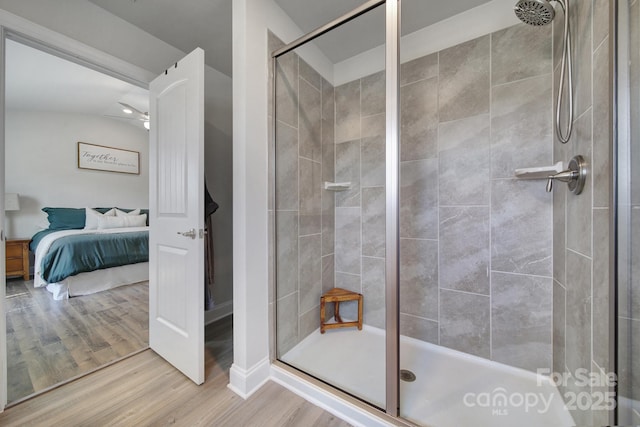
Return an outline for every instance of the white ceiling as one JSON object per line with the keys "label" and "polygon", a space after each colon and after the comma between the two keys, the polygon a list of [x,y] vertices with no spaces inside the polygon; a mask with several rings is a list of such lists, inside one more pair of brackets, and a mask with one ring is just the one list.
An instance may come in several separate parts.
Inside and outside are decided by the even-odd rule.
{"label": "white ceiling", "polygon": [[[385,40],[385,25],[384,6],[379,6],[374,10],[324,35],[315,41],[317,45],[334,64],[383,44]],[[403,35],[409,34],[477,6],[491,1],[489,0],[403,0],[401,30]],[[365,0],[274,0],[297,24],[304,33],[309,32],[345,14],[366,2]]]}
{"label": "white ceiling", "polygon": [[232,73],[232,0],[189,0],[185,1],[167,0],[89,0],[89,1],[186,53],[190,52],[197,47],[205,49],[206,64],[230,77]]}
{"label": "white ceiling", "polygon": [[124,114],[118,102],[124,102],[142,111],[148,111],[148,95],[146,90],[66,60],[16,42],[8,40],[6,50],[7,65],[6,70],[6,108],[10,110],[75,113],[104,116],[119,116],[123,120],[142,127],[142,123]]}
{"label": "white ceiling", "polygon": [[[205,49],[207,64],[228,76],[232,75],[232,0],[88,0],[93,3],[184,52],[191,52],[196,46]],[[382,9],[376,12],[365,15],[340,29],[324,36],[316,42],[331,61],[336,63],[384,43],[384,22]],[[274,0],[304,32],[308,32],[364,4],[367,0]],[[485,0],[402,0],[403,23],[403,34],[407,34],[489,1]]]}

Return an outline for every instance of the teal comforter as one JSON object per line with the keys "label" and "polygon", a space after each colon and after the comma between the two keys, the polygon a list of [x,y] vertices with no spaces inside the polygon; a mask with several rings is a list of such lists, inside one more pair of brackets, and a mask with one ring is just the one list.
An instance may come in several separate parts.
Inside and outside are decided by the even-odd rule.
{"label": "teal comforter", "polygon": [[148,231],[137,231],[133,232],[106,234],[87,234],[66,236],[58,239],[52,243],[48,252],[42,259],[41,277],[49,283],[56,283],[70,276],[85,272],[148,261],[149,248],[148,239]]}

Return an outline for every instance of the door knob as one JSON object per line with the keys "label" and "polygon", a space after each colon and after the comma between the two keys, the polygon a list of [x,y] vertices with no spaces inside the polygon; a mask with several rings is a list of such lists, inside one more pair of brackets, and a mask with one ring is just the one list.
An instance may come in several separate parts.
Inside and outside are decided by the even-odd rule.
{"label": "door knob", "polygon": [[195,239],[196,237],[196,230],[192,228],[188,231],[184,232],[178,232],[176,233],[185,237],[190,237],[191,239]]}

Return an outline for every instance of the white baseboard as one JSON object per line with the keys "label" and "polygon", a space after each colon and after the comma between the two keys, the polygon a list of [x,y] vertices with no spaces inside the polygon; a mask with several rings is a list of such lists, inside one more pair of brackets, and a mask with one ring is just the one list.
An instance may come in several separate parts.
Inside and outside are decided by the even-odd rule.
{"label": "white baseboard", "polygon": [[205,326],[230,315],[233,313],[233,301],[231,300],[220,304],[215,304],[213,309],[209,311],[205,311]]}
{"label": "white baseboard", "polygon": [[271,380],[285,387],[306,400],[354,426],[371,427],[387,427],[393,425],[367,411],[352,404],[304,379],[297,376],[275,365],[271,365]]}
{"label": "white baseboard", "polygon": [[265,358],[249,369],[246,370],[239,367],[235,364],[232,364],[230,371],[230,382],[227,387],[244,399],[248,398],[268,381],[270,376],[270,363],[269,358]]}

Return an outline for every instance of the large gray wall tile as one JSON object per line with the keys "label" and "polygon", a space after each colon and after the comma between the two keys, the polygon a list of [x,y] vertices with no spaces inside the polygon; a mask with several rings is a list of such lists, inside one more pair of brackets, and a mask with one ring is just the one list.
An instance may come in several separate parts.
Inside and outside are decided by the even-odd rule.
{"label": "large gray wall tile", "polygon": [[361,115],[362,117],[385,113],[385,71],[381,71],[374,74],[361,78]]}
{"label": "large gray wall tile", "polygon": [[490,260],[490,226],[489,207],[440,207],[439,246],[439,273],[440,287],[445,288],[490,295],[490,288],[489,264]]}
{"label": "large gray wall tile", "polygon": [[[609,33],[609,8],[610,2],[606,0],[594,0],[593,11],[593,44],[594,50],[598,48],[602,44]],[[594,79],[594,84],[596,83]]]}
{"label": "large gray wall tile", "polygon": [[437,239],[438,216],[437,205],[437,193],[438,163],[437,158],[419,161],[401,162],[400,216],[400,237]]}
{"label": "large gray wall tile", "polygon": [[336,228],[335,255],[335,264],[337,272],[356,274],[359,275],[361,272],[361,208],[343,208],[337,207],[335,218]]}
{"label": "large gray wall tile", "polygon": [[386,171],[385,158],[385,139],[382,137],[373,137],[363,138],[361,144],[361,183],[362,187],[385,186]]}
{"label": "large gray wall tile", "polygon": [[335,117],[335,110],[336,106],[335,101],[335,90],[333,86],[329,82],[324,79],[322,79],[322,119],[328,121],[333,124]]}
{"label": "large gray wall tile", "polygon": [[362,283],[363,305],[363,320],[365,324],[379,328],[384,329],[386,324],[385,289],[385,258],[380,258],[362,257]]}
{"label": "large gray wall tile", "polygon": [[490,358],[490,298],[487,296],[457,292],[442,289],[440,293],[440,345],[486,358]]}
{"label": "large gray wall tile", "polygon": [[566,284],[565,275],[566,223],[566,199],[568,190],[565,186],[559,185],[555,185],[553,192],[553,238],[553,278],[563,285]]}
{"label": "large gray wall tile", "polygon": [[277,59],[276,76],[276,113],[277,119],[296,128],[298,127],[298,55],[293,52],[281,56]]}
{"label": "large gray wall tile", "polygon": [[382,187],[372,187],[370,188],[363,188],[362,193],[362,255],[376,257],[385,257],[385,251],[385,189]]}
{"label": "large gray wall tile", "polygon": [[592,104],[592,11],[592,1],[572,2],[572,17],[571,28],[574,35],[572,38],[573,45],[575,106],[574,113],[576,118],[583,114]]}
{"label": "large gray wall tile", "polygon": [[401,160],[405,161],[432,158],[437,156],[438,107],[438,78],[432,78],[401,87],[400,91],[401,127]]}
{"label": "large gray wall tile", "polygon": [[359,207],[361,203],[360,186],[360,170],[361,166],[360,159],[360,140],[355,140],[341,143],[336,145],[336,153],[335,174],[336,182],[350,182],[351,186],[349,190],[336,192],[336,207]]}
{"label": "large gray wall tile", "polygon": [[400,84],[403,86],[418,81],[438,76],[438,53],[427,55],[401,64],[400,76]]}
{"label": "large gray wall tile", "polygon": [[[610,366],[609,353],[609,340],[613,338],[609,336],[609,275],[609,226],[610,220],[609,209],[593,209],[593,216],[593,332],[593,360],[602,368],[608,372],[612,370],[614,366]],[[636,293],[635,299],[638,300]]]}
{"label": "large gray wall tile", "polygon": [[491,114],[492,138],[491,146],[492,154],[492,162],[491,169],[493,178],[510,178],[514,176],[515,169],[519,168],[550,165],[552,160],[552,132],[553,114],[550,108],[552,104],[552,77],[550,73],[541,76],[494,87],[492,91],[492,110]]}
{"label": "large gray wall tile", "polygon": [[323,294],[335,287],[335,273],[334,254],[322,256],[322,292]]}
{"label": "large gray wall tile", "polygon": [[552,279],[532,276],[518,275],[492,272],[492,359],[504,363],[532,371],[542,368],[552,369],[552,320],[553,300]]}
{"label": "large gray wall tile", "polygon": [[551,195],[547,193],[539,181],[496,180],[492,181],[492,202],[491,211],[492,269],[497,271],[536,275],[551,277],[552,271],[552,218]]}
{"label": "large gray wall tile", "polygon": [[444,205],[488,205],[490,201],[489,195],[490,187],[490,122],[488,113],[477,116],[440,124],[439,129],[439,204]]}
{"label": "large gray wall tile", "polygon": [[335,118],[336,124],[335,133],[336,143],[353,140],[360,138],[360,80],[357,80],[335,88]]}
{"label": "large gray wall tile", "polygon": [[322,229],[322,254],[325,255],[333,254],[335,251],[335,210],[334,193],[326,190],[322,190],[322,213],[321,217]]}
{"label": "large gray wall tile", "polygon": [[299,333],[298,340],[301,341],[320,327],[320,310],[319,305],[304,313],[299,316]]}
{"label": "large gray wall tile", "polygon": [[[610,136],[609,102],[608,101],[610,85],[609,80],[609,69],[608,64],[609,58],[608,39],[594,55],[593,95],[594,99],[593,112],[593,164],[592,168],[593,192],[593,207],[608,207],[611,181]],[[599,4],[606,2],[595,2]]]}
{"label": "large gray wall tile", "polygon": [[435,321],[419,317],[400,313],[400,333],[402,336],[406,336],[434,344],[438,344],[439,325],[437,321]]}
{"label": "large gray wall tile", "polygon": [[363,137],[361,141],[361,183],[362,187],[380,186],[385,186],[386,169],[385,146],[386,141],[385,134],[385,114],[379,114],[374,116],[370,116],[362,119],[363,133]]}
{"label": "large gray wall tile", "polygon": [[299,171],[300,175],[299,182],[299,202],[300,226],[299,235],[319,234],[321,231],[321,193],[322,189],[321,164],[300,157],[299,163],[300,167]]}
{"label": "large gray wall tile", "polygon": [[553,372],[564,372],[566,368],[565,351],[565,330],[566,308],[565,302],[566,300],[566,293],[565,288],[556,281],[554,281],[553,286],[553,363]]}
{"label": "large gray wall tile", "polygon": [[510,82],[544,74],[551,74],[552,64],[552,33],[548,27],[539,27],[522,24],[518,24],[496,32],[492,34],[492,83],[495,85]]}
{"label": "large gray wall tile", "polygon": [[440,121],[449,121],[481,114],[489,112],[490,88],[490,36],[486,35],[444,50],[439,53],[439,107]]}
{"label": "large gray wall tile", "polygon": [[277,211],[276,215],[277,263],[277,291],[276,298],[281,298],[290,294],[296,291],[298,287],[298,212],[288,211]]}
{"label": "large gray wall tile", "polygon": [[300,79],[299,88],[299,138],[300,142],[299,151],[299,156],[316,161],[321,161],[322,150],[321,131],[322,120],[321,115],[321,94],[319,90],[312,86],[305,79]]}
{"label": "large gray wall tile", "polygon": [[322,89],[322,78],[320,74],[303,59],[299,57],[299,77],[305,80],[315,88],[315,89],[320,90]]}
{"label": "large gray wall tile", "polygon": [[309,236],[300,237],[299,242],[299,296],[300,312],[303,313],[318,305],[320,301],[322,282],[322,270],[321,247],[320,235],[313,235]]}
{"label": "large gray wall tile", "polygon": [[434,320],[438,320],[438,242],[434,240],[400,239],[400,312]]}
{"label": "large gray wall tile", "polygon": [[[591,256],[591,247],[592,217],[588,214],[592,208],[592,190],[591,179],[587,178],[583,191],[579,196],[568,192],[567,199],[567,247],[587,256]],[[592,123],[591,108],[588,111],[575,121],[573,140],[573,155],[579,154],[582,155],[589,166],[589,170],[592,170]]]}
{"label": "large gray wall tile", "polygon": [[279,121],[276,128],[276,143],[275,147],[276,151],[276,209],[283,210],[298,210],[298,194],[297,190],[298,184],[298,134],[297,130]]}
{"label": "large gray wall tile", "polygon": [[587,258],[568,249],[566,256],[567,264],[567,298],[566,305],[567,309],[566,318],[566,363],[571,373],[580,368],[591,369],[591,312],[592,308],[591,287],[591,261]]}
{"label": "large gray wall tile", "polygon": [[[362,285],[361,276],[358,275],[336,272],[336,287],[359,293],[362,293]],[[340,302],[339,308],[341,317],[345,320],[353,320],[357,319],[358,312],[357,301]]]}
{"label": "large gray wall tile", "polygon": [[285,354],[298,343],[298,296],[297,292],[277,300],[277,335],[277,354],[281,357]]}

